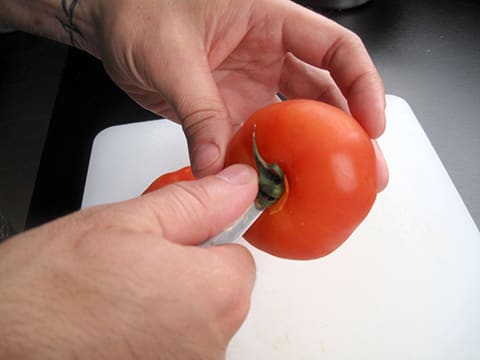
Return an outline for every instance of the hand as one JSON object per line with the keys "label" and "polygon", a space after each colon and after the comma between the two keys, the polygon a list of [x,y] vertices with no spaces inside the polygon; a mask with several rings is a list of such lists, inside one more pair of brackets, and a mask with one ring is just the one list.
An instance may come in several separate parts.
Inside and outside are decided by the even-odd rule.
{"label": "hand", "polygon": [[136,199],[112,205],[95,207],[58,220],[8,240],[0,246],[0,358],[41,358],[56,359],[75,358],[206,359],[223,359],[227,344],[246,316],[255,275],[253,259],[246,249],[237,245],[219,246],[205,249],[187,245],[200,243],[237,219],[253,200],[257,191],[257,178],[252,168],[235,164],[215,176],[209,176],[197,181],[170,186]]}
{"label": "hand", "polygon": [[[141,105],[150,110],[181,123],[187,136],[193,169],[197,177],[215,173],[223,167],[225,150],[231,135],[251,113],[277,99],[278,92],[289,98],[311,98],[328,102],[350,112],[374,139],[383,133],[385,125],[384,111],[385,103],[382,81],[359,37],[330,20],[288,0],[141,0],[118,0],[114,2],[102,0],[38,0],[33,9],[29,1],[5,0],[0,3],[0,23],[70,43],[91,53],[101,59],[113,80]],[[382,191],[388,180],[387,166],[377,146],[378,189]]]}
{"label": "hand", "polygon": [[[150,110],[181,123],[187,136],[194,171],[198,177],[217,172],[222,168],[226,146],[232,134],[251,113],[268,104],[278,100],[276,95],[279,91],[288,98],[311,98],[328,102],[350,112],[362,125],[373,139],[383,132],[385,125],[384,111],[385,102],[382,82],[360,39],[354,34],[332,21],[289,1],[245,0],[226,1],[222,0],[147,0],[141,1],[117,0],[114,7],[109,1],[99,2],[98,21],[101,30],[92,52],[102,59],[112,79],[140,104]],[[378,148],[378,190],[385,188],[388,177],[386,165]]]}

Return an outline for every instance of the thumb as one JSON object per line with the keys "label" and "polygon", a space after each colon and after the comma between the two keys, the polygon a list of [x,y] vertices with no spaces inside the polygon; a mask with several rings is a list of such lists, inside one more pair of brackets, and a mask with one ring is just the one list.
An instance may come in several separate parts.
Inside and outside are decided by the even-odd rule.
{"label": "thumb", "polygon": [[223,168],[225,151],[232,132],[231,119],[211,72],[210,66],[206,58],[194,51],[195,55],[179,57],[175,59],[176,63],[170,65],[167,74],[163,75],[164,80],[165,96],[174,110],[182,126],[187,139],[192,169],[196,177],[200,177],[218,172]]}
{"label": "thumb", "polygon": [[209,176],[193,181],[175,183],[143,196],[135,200],[147,202],[140,208],[149,210],[148,214],[142,214],[148,225],[149,229],[144,229],[155,233],[170,241],[182,244],[189,245],[201,243],[229,226],[244,213],[247,208],[254,200],[257,193],[258,185],[257,175],[254,169],[248,166],[237,164],[226,168],[216,175]]}

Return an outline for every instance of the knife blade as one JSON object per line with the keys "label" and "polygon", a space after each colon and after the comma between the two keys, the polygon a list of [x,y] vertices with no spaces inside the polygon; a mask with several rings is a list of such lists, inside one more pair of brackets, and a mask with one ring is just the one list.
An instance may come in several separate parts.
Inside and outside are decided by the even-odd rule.
{"label": "knife blade", "polygon": [[263,212],[265,208],[258,205],[255,200],[247,209],[245,213],[230,226],[211,238],[199,245],[201,247],[209,247],[209,246],[225,244],[234,242],[242,236],[258,218]]}

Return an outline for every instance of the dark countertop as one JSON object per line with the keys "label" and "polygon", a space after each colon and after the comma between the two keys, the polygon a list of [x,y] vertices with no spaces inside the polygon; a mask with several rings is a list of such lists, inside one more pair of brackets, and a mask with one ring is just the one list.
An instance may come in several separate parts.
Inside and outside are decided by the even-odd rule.
{"label": "dark countertop", "polygon": [[38,169],[59,84],[62,76],[67,50],[66,46],[34,36],[19,32],[0,33],[0,239],[2,238],[1,219],[4,215],[10,226],[19,231],[24,228],[26,219]]}
{"label": "dark countertop", "polygon": [[[359,34],[364,41],[384,80],[387,93],[399,95],[408,101],[425,130],[471,213],[478,226],[480,222],[480,168],[478,160],[480,156],[480,95],[480,25],[480,3],[475,0],[466,1],[429,0],[421,2],[414,0],[374,0],[355,10],[342,11],[325,10],[322,12]],[[88,55],[71,48],[68,53],[41,159],[26,226],[31,227],[76,210],[80,207],[92,141],[101,129],[113,125],[156,118],[156,116],[140,108],[110,81],[99,62]],[[314,1],[299,1],[315,10],[320,10]]]}

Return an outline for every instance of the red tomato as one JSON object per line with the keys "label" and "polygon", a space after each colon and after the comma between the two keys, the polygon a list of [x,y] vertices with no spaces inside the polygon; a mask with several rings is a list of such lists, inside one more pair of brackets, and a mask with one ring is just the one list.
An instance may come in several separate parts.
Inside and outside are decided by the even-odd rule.
{"label": "red tomato", "polygon": [[340,246],[352,233],[365,218],[372,206],[376,197],[376,171],[374,150],[370,139],[360,125],[352,117],[335,107],[311,100],[290,100],[269,106],[256,112],[248,119],[231,140],[227,152],[225,165],[243,163],[256,166],[252,150],[252,135],[254,124],[257,147],[263,159],[269,163],[277,163],[282,169],[287,181],[289,190],[285,193],[281,209],[267,210],[252,226],[244,236],[252,245],[275,256],[294,259],[313,259],[327,255]]}
{"label": "red tomato", "polygon": [[[284,195],[256,221],[243,237],[254,246],[277,257],[296,259],[315,259],[329,254],[341,245],[366,217],[376,198],[376,171],[374,150],[368,135],[352,117],[335,107],[312,100],[288,100],[262,109],[253,114],[233,137],[227,150],[225,166],[241,162],[255,167],[252,137],[254,126],[257,146],[261,156],[267,163],[278,163],[284,172],[286,187]],[[190,169],[184,168],[176,172],[161,176],[144,192],[148,192],[175,181],[194,179]]]}
{"label": "red tomato", "polygon": [[151,183],[148,187],[143,193],[142,195],[156,190],[161,188],[169,184],[180,181],[185,181],[194,180],[195,178],[192,173],[192,169],[189,165],[178,170],[164,174],[160,176]]}

